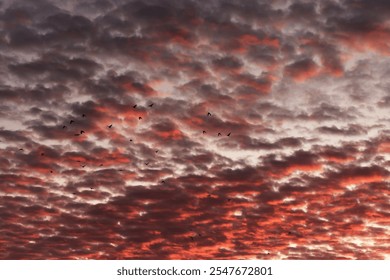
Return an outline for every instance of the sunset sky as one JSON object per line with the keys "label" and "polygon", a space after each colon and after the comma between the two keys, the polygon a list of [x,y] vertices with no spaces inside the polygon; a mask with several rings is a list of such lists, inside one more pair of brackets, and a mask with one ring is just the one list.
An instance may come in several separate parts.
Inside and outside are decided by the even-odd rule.
{"label": "sunset sky", "polygon": [[0,259],[390,259],[390,0],[264,1],[215,1],[41,0],[27,1],[1,0],[0,10]]}

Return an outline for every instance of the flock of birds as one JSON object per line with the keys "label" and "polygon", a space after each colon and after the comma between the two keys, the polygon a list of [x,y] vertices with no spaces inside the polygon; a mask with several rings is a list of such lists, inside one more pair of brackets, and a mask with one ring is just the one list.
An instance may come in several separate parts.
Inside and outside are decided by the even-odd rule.
{"label": "flock of birds", "polygon": [[[85,133],[85,131],[81,129],[79,133],[75,133],[74,136],[79,136]],[[70,120],[69,123],[69,125],[71,125],[76,122],[74,120]],[[109,124],[108,126],[107,124],[107,128],[111,129],[113,126],[113,124]],[[208,117],[211,117],[212,115],[209,111],[207,114]],[[67,127],[68,126],[64,125],[63,124],[62,129],[66,129]],[[222,136],[222,133],[220,132],[218,132],[217,136]],[[150,103],[152,104],[148,105],[149,107],[153,107],[154,103]],[[204,130],[201,132],[204,134],[208,133]],[[133,106],[134,110],[137,106],[137,104],[136,104]],[[82,117],[84,118],[87,116],[84,114],[82,114]],[[140,116],[137,118],[140,120],[142,120],[142,117]],[[231,132],[230,132],[226,135],[229,136],[231,135]],[[132,141],[132,139],[129,140]]]}
{"label": "flock of birds", "polygon": [[[74,133],[74,136],[79,136],[86,133],[84,130],[80,130],[78,133]],[[76,121],[72,119],[69,122],[69,126],[75,123],[76,123]],[[113,128],[113,124],[110,124],[106,126],[108,129],[112,129]],[[154,103],[152,103],[147,106],[151,108],[154,106]],[[212,115],[209,111],[207,114],[207,117],[211,117]],[[81,117],[84,118],[86,118],[87,117],[85,113],[83,113]],[[68,127],[67,125],[63,125],[62,128],[63,129],[67,129]],[[222,132],[218,132],[217,137],[222,136]],[[231,136],[231,132],[230,132],[226,134],[227,137]],[[136,109],[138,105],[136,104],[132,106],[134,107],[132,108]],[[206,130],[203,130],[202,133],[205,134],[207,133]],[[86,165],[87,164],[83,164],[80,166],[84,168]],[[137,119],[142,120],[142,118],[140,115]],[[24,151],[23,147],[18,150],[20,151]],[[43,156],[45,155],[43,152],[39,155]],[[145,165],[149,165],[149,162],[145,162]],[[155,153],[157,153],[160,151],[156,150],[155,149]],[[161,183],[165,183],[164,179],[163,181],[162,179]],[[50,170],[50,173],[53,173],[53,170]],[[130,142],[133,142],[132,138],[131,140],[130,138]],[[81,161],[79,160],[77,161],[81,163]],[[100,164],[100,166],[103,166],[103,164]],[[120,169],[119,171],[124,171]]]}

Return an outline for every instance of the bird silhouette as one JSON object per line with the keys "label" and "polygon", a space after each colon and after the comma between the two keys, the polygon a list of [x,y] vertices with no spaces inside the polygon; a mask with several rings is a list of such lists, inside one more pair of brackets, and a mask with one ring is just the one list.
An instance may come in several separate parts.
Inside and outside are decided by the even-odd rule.
{"label": "bird silhouette", "polygon": [[112,124],[111,124],[107,126],[109,127],[107,128],[112,128]]}
{"label": "bird silhouette", "polygon": [[24,151],[24,149],[20,148],[19,151]]}
{"label": "bird silhouette", "polygon": [[146,162],[145,165],[148,165],[149,163],[150,162]]}
{"label": "bird silhouette", "polygon": [[82,165],[81,164],[82,168],[85,168],[86,164]]}
{"label": "bird silhouette", "polygon": [[156,150],[155,153],[158,153],[160,151]]}
{"label": "bird silhouette", "polygon": [[50,170],[50,173],[53,173],[53,170]]}
{"label": "bird silhouette", "polygon": [[133,107],[134,108],[138,107],[137,106],[136,103]]}
{"label": "bird silhouette", "polygon": [[69,124],[70,122],[70,124],[74,123],[74,120],[70,120]]}
{"label": "bird silhouette", "polygon": [[218,132],[218,136],[221,136],[223,134],[219,133]]}
{"label": "bird silhouette", "polygon": [[41,153],[41,156],[44,156],[44,153]]}
{"label": "bird silhouette", "polygon": [[80,134],[74,134],[74,136],[80,136]]}
{"label": "bird silhouette", "polygon": [[153,103],[152,103],[148,106],[151,107],[155,104]]}
{"label": "bird silhouette", "polygon": [[229,136],[231,135],[231,132],[230,132],[226,135]]}
{"label": "bird silhouette", "polygon": [[133,140],[131,139],[128,141],[133,142]]}
{"label": "bird silhouette", "polygon": [[162,179],[161,183],[165,184],[165,181],[163,180]]}
{"label": "bird silhouette", "polygon": [[211,113],[209,112],[208,111],[207,116],[211,116]]}
{"label": "bird silhouette", "polygon": [[207,131],[203,130],[203,134],[206,134],[206,132]]}
{"label": "bird silhouette", "polygon": [[81,134],[85,133],[85,131],[81,130],[80,133]]}
{"label": "bird silhouette", "polygon": [[139,120],[143,119],[141,118],[143,117],[139,117]]}
{"label": "bird silhouette", "polygon": [[65,129],[67,126],[64,125],[62,128],[63,129]]}
{"label": "bird silhouette", "polygon": [[82,114],[82,117],[86,117],[86,115],[84,114]]}

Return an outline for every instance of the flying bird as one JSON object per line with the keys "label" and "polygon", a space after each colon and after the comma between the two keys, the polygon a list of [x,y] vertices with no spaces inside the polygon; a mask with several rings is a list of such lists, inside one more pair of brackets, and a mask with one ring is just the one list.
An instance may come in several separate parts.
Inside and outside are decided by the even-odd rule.
{"label": "flying bird", "polygon": [[149,163],[150,162],[146,162],[145,165],[148,165]]}
{"label": "flying bird", "polygon": [[44,156],[44,153],[41,153],[41,156]]}
{"label": "flying bird", "polygon": [[108,125],[108,128],[111,128],[112,126],[112,124]]}
{"label": "flying bird", "polygon": [[24,149],[20,148],[19,151],[24,151]]}
{"label": "flying bird", "polygon": [[218,132],[218,136],[221,136],[223,134],[219,133]]}
{"label": "flying bird", "polygon": [[65,125],[61,128],[64,129],[68,126]]}
{"label": "flying bird", "polygon": [[151,107],[155,104],[153,103],[152,103],[148,106]]}
{"label": "flying bird", "polygon": [[208,111],[207,116],[211,116],[211,113],[209,112]]}
{"label": "flying bird", "polygon": [[134,140],[131,139],[128,141],[132,142]]}
{"label": "flying bird", "polygon": [[133,107],[134,108],[138,107],[137,106],[136,103]]}
{"label": "flying bird", "polygon": [[70,122],[70,124],[74,123],[74,120],[70,120],[69,124]]}
{"label": "flying bird", "polygon": [[155,153],[158,153],[158,150],[156,150]]}
{"label": "flying bird", "polygon": [[81,130],[80,133],[81,134],[85,133],[85,131]]}
{"label": "flying bird", "polygon": [[165,181],[163,180],[162,179],[161,183],[165,184]]}
{"label": "flying bird", "polygon": [[206,134],[206,132],[207,131],[203,130],[203,134]]}
{"label": "flying bird", "polygon": [[74,136],[80,136],[80,134],[74,134]]}
{"label": "flying bird", "polygon": [[143,117],[139,117],[139,120],[143,119],[141,118]]}
{"label": "flying bird", "polygon": [[82,114],[82,117],[86,117],[86,115],[84,114]]}
{"label": "flying bird", "polygon": [[231,135],[231,132],[230,132],[226,135],[229,136]]}

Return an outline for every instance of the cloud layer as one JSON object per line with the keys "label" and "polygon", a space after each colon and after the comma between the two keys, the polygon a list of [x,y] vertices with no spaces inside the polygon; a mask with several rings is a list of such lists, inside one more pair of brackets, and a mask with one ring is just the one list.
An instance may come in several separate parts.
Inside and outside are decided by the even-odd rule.
{"label": "cloud layer", "polygon": [[0,259],[390,259],[390,167],[389,104],[390,6],[387,1],[342,0],[312,1],[124,1],[94,0],[72,1],[6,1],[0,6]]}

